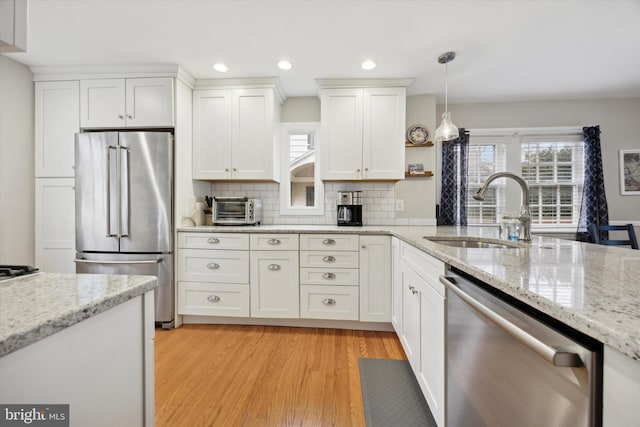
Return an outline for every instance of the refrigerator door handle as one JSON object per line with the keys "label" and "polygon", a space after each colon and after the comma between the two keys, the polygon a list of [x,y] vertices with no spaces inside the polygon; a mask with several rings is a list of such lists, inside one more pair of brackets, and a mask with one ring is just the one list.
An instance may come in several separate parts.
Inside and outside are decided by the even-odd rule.
{"label": "refrigerator door handle", "polygon": [[[120,193],[117,198],[120,200],[119,213],[119,237],[129,237],[130,219],[129,181],[129,169],[130,165],[129,163],[131,151],[128,147],[123,146],[119,146],[120,152],[120,170],[118,173]],[[126,215],[123,223],[123,214]]]}
{"label": "refrigerator door handle", "polygon": [[92,260],[76,259],[73,261],[77,263],[92,264],[122,264],[120,265],[127,264],[159,264],[163,262],[163,259],[159,259],[147,260],[142,260],[120,261],[108,261]]}
{"label": "refrigerator door handle", "polygon": [[111,150],[117,150],[116,146],[107,145],[106,148],[106,187],[106,208],[107,212],[106,217],[106,237],[116,237],[116,235],[111,232]]}

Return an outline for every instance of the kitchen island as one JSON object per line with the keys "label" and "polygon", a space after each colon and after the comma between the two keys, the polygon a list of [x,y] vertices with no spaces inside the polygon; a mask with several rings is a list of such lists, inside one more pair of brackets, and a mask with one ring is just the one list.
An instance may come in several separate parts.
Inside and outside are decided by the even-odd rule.
{"label": "kitchen island", "polygon": [[40,404],[68,404],[71,425],[111,426],[116,425],[153,425],[153,381],[154,291],[158,280],[151,276],[99,275],[37,273],[0,282],[0,403],[5,404],[35,405]]}

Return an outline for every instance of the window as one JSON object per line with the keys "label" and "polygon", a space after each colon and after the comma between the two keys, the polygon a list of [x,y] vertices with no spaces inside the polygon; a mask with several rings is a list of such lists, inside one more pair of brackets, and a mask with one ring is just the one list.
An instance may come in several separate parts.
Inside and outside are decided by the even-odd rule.
{"label": "window", "polygon": [[324,215],[324,197],[323,184],[319,177],[319,123],[283,123],[281,135],[281,172],[280,195],[280,215]]}
{"label": "window", "polygon": [[470,131],[470,139],[468,169],[468,190],[467,207],[469,224],[496,224],[504,212],[518,212],[521,204],[521,192],[517,183],[507,179],[498,179],[490,185],[484,202],[479,202],[471,197],[490,174],[501,171],[508,171],[521,176],[528,184],[530,191],[530,203],[532,214],[532,225],[533,229],[572,228],[577,226],[579,217],[584,177],[582,132],[578,129],[520,129],[516,130],[482,130]]}

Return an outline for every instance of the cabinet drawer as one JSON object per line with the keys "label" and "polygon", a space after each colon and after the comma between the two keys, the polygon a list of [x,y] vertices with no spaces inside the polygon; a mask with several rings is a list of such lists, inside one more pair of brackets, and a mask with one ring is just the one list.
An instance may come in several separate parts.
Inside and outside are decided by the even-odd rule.
{"label": "cabinet drawer", "polygon": [[203,249],[214,249],[237,250],[249,250],[249,234],[243,233],[200,233],[180,232],[178,235],[178,248]]}
{"label": "cabinet drawer", "polygon": [[445,264],[441,261],[410,245],[404,242],[401,242],[400,251],[400,259],[410,267],[433,287],[442,295],[444,295],[444,286],[439,281],[439,276],[445,274]]}
{"label": "cabinet drawer", "polygon": [[250,234],[250,246],[251,250],[298,250],[299,246],[298,234]]}
{"label": "cabinet drawer", "polygon": [[300,283],[308,285],[328,285],[351,286],[358,286],[359,280],[359,269],[346,269],[324,268],[300,268]]}
{"label": "cabinet drawer", "polygon": [[248,317],[250,313],[249,304],[250,299],[249,295],[249,285],[239,284],[214,284],[199,282],[178,282],[178,314],[189,315],[206,315],[229,316]]}
{"label": "cabinet drawer", "polygon": [[179,255],[178,264],[178,281],[193,281],[217,283],[226,283],[249,284],[249,251],[225,251],[194,249],[182,249],[178,251]]}
{"label": "cabinet drawer", "polygon": [[339,268],[358,268],[359,262],[359,252],[339,251],[300,251],[300,266],[303,267]]}
{"label": "cabinet drawer", "polygon": [[320,250],[343,251],[359,251],[359,235],[343,234],[302,234],[300,237],[300,250]]}
{"label": "cabinet drawer", "polygon": [[325,286],[303,285],[301,287],[300,310],[301,318],[324,319],[353,320],[358,320],[358,288],[354,286]]}

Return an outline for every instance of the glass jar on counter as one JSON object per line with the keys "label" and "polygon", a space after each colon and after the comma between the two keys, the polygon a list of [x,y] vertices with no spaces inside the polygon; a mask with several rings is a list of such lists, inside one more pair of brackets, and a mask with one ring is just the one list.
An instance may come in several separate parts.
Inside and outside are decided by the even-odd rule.
{"label": "glass jar on counter", "polygon": [[512,240],[518,240],[520,233],[520,225],[519,214],[512,212],[504,212],[500,224],[500,229],[499,233],[501,239]]}

